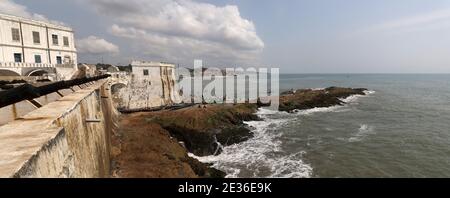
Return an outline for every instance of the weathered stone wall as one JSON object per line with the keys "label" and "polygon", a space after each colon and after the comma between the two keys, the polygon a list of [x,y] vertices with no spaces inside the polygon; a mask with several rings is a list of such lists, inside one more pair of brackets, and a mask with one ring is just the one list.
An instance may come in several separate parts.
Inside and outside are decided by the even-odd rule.
{"label": "weathered stone wall", "polygon": [[141,66],[133,66],[133,71],[125,80],[129,82],[125,84],[126,83],[120,82],[125,79],[116,79],[115,84],[119,83],[124,85],[125,87],[118,90],[115,94],[115,98],[117,98],[117,107],[124,109],[136,109],[149,108],[181,103],[181,98],[176,84],[175,67],[163,66],[158,67],[154,66],[149,67]]}
{"label": "weathered stone wall", "polygon": [[71,67],[56,67],[56,71],[57,77],[59,80],[68,80],[72,79],[78,70]]}
{"label": "weathered stone wall", "polygon": [[99,81],[93,85],[75,92],[30,113],[17,120],[0,127],[0,177],[108,177],[110,173],[110,134],[117,128],[118,114],[112,105],[108,84],[104,81]]}

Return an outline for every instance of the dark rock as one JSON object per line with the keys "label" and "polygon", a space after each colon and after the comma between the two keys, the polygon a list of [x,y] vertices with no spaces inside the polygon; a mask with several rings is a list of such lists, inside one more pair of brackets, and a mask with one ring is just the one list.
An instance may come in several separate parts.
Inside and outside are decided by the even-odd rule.
{"label": "dark rock", "polygon": [[206,164],[202,163],[196,159],[189,157],[188,156],[185,160],[186,163],[188,163],[196,175],[203,178],[224,178],[226,175],[226,173],[222,171],[210,167],[210,164]]}
{"label": "dark rock", "polygon": [[317,90],[305,89],[293,91],[286,92],[280,96],[280,103],[279,110],[284,111],[291,112],[295,110],[301,110],[314,108],[321,107],[329,107],[337,105],[342,105],[345,103],[340,99],[355,95],[365,95],[364,91],[368,89],[358,88],[356,89],[348,88],[330,87],[323,90]]}
{"label": "dark rock", "polygon": [[179,141],[183,141],[185,144],[187,150],[192,153],[198,156],[202,156],[213,155],[216,151],[218,146],[214,137],[214,134],[210,133],[197,131],[180,127],[175,125],[162,126],[163,128],[170,132],[170,134],[174,137]]}
{"label": "dark rock", "polygon": [[250,131],[247,127],[243,126],[235,126],[237,127],[232,127],[220,130],[220,132],[216,133],[216,138],[219,143],[224,146],[227,146],[235,144],[246,141],[254,136],[253,132]]}
{"label": "dark rock", "polygon": [[246,127],[244,125],[231,127],[219,128],[214,130],[206,131],[198,131],[179,127],[172,125],[167,126],[163,126],[163,128],[170,132],[172,136],[176,138],[179,141],[183,141],[187,150],[196,155],[199,156],[217,155],[221,153],[221,151],[218,143],[223,146],[227,146],[239,143],[247,140],[253,137],[253,133]]}
{"label": "dark rock", "polygon": [[258,108],[263,107],[267,107],[271,106],[271,101],[266,103],[262,102],[260,98],[257,99],[257,104]]}
{"label": "dark rock", "polygon": [[257,108],[256,104],[240,104],[235,106],[229,105],[207,105],[209,108],[200,108],[194,107],[182,109],[174,111],[156,112],[153,117],[148,118],[149,122],[157,123],[166,130],[179,141],[184,142],[186,149],[190,152],[198,156],[216,155],[221,153],[221,149],[220,145],[225,146],[236,144],[247,140],[253,137],[253,133],[244,123],[244,121],[261,120],[255,113]]}

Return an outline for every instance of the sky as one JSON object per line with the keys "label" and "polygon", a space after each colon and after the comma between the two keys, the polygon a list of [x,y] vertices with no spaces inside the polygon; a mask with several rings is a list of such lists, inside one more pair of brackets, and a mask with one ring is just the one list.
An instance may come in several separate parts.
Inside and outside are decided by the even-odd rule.
{"label": "sky", "polygon": [[0,0],[0,12],[59,23],[70,26],[75,30],[76,44],[79,54],[79,62],[97,63],[102,61],[106,63],[126,65],[132,60],[151,60],[177,63],[182,66],[192,67],[194,59],[202,59],[207,67],[278,67],[282,73],[450,73],[450,1],[445,0],[272,0],[89,0]]}

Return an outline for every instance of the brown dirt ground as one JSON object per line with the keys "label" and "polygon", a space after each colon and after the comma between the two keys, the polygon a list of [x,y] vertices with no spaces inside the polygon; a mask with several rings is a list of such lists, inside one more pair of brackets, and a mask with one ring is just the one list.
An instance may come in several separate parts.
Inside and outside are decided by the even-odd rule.
{"label": "brown dirt ground", "polygon": [[113,177],[130,178],[194,178],[198,177],[187,162],[188,158],[186,149],[175,140],[170,137],[168,132],[160,127],[158,124],[148,123],[145,119],[149,113],[134,113],[136,114],[121,115],[120,128],[118,134],[114,134],[112,138]]}

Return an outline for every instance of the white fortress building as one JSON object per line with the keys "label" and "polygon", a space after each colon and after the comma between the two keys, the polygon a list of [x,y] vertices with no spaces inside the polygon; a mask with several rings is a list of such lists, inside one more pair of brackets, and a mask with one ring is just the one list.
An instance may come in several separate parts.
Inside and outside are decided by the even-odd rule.
{"label": "white fortress building", "polygon": [[46,22],[8,15],[0,14],[0,76],[42,76],[46,75],[53,76],[61,80],[69,79],[77,70],[77,53],[74,40],[74,33],[72,28]]}
{"label": "white fortress building", "polygon": [[167,105],[177,104],[181,102],[180,94],[176,82],[175,65],[169,63],[146,61],[132,61],[131,66],[132,66],[132,70],[131,74],[127,76],[127,80],[116,84],[112,86],[112,89],[115,99],[121,99],[117,102],[119,108],[130,109],[137,109],[157,107]]}

